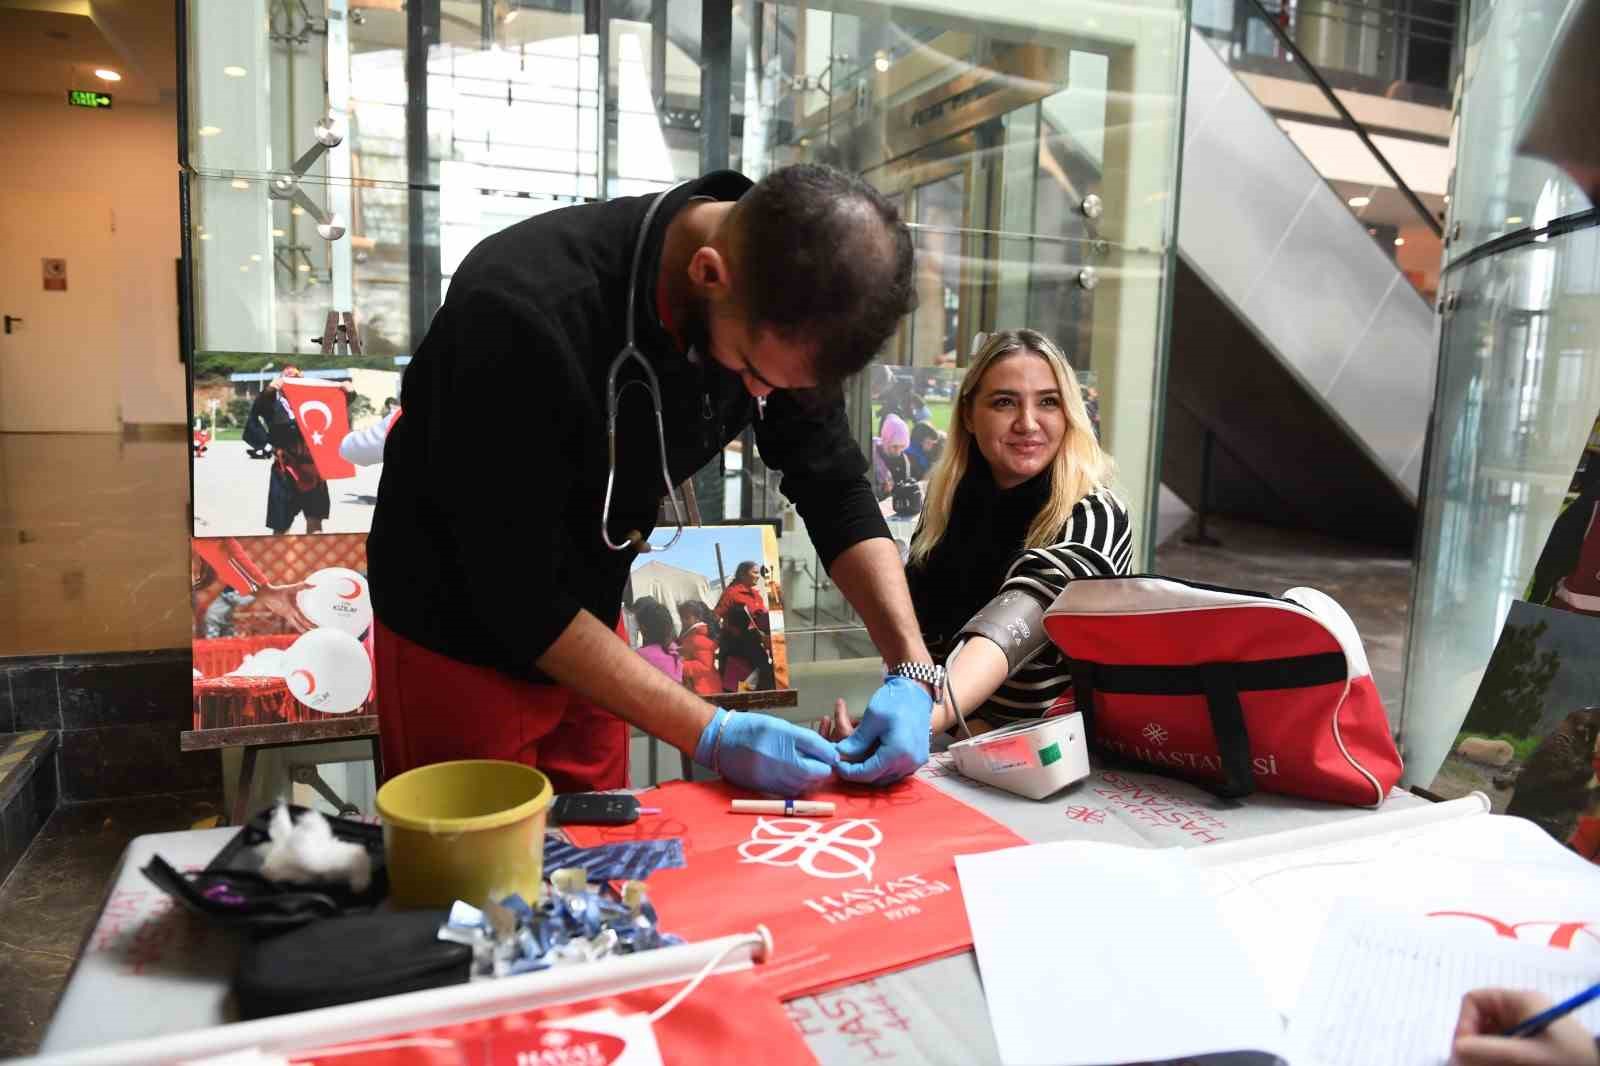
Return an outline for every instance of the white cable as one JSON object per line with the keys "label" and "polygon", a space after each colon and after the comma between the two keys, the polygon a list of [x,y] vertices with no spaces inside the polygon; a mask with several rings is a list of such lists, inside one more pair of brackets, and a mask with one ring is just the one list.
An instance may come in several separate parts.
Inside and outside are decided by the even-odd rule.
{"label": "white cable", "polygon": [[716,955],[680,990],[648,1016],[648,1020],[653,1024],[662,1019],[698,988],[701,983],[734,951],[747,946],[747,944],[735,942],[728,945]]}

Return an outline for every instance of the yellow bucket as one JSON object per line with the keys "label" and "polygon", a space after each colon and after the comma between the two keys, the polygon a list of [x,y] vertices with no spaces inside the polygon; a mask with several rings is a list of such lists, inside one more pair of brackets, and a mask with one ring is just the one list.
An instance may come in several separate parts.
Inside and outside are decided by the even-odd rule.
{"label": "yellow bucket", "polygon": [[398,907],[447,907],[457,898],[478,907],[516,892],[531,902],[537,899],[541,881],[544,834],[552,790],[547,778],[537,770],[518,763],[494,760],[463,760],[424,765],[394,777],[377,790],[376,804],[383,823],[391,902]]}

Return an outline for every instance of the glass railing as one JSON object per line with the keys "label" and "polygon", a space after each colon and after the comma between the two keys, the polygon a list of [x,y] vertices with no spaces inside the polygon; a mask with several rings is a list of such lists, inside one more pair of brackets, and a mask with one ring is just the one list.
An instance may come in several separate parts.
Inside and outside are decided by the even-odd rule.
{"label": "glass railing", "polygon": [[[1442,255],[1442,221],[1447,204],[1448,146],[1425,139],[1375,134],[1351,110],[1365,108],[1369,103],[1420,110],[1417,106],[1334,88],[1298,41],[1289,11],[1250,0],[1239,0],[1231,5],[1232,21],[1202,23],[1197,12],[1196,26],[1262,106],[1277,117],[1279,126],[1425,300],[1435,301]],[[1448,122],[1444,115],[1416,116]]]}

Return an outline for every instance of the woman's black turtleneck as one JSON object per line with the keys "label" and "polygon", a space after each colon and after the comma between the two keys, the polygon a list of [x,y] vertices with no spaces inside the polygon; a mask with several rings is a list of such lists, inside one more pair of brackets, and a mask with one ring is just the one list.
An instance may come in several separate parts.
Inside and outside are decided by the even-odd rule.
{"label": "woman's black turtleneck", "polygon": [[1007,571],[1022,550],[1028,528],[1048,500],[1052,482],[1049,469],[1014,488],[1002,490],[994,480],[987,462],[976,454],[955,495],[945,536],[922,566],[912,565],[906,570],[911,596],[924,639],[935,658],[942,662],[949,649],[949,641],[971,617],[998,593]]}

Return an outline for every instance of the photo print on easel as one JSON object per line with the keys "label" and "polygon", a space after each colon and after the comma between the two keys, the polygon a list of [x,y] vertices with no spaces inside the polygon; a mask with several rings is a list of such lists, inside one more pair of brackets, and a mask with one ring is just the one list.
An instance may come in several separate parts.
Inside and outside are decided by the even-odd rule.
{"label": "photo print on easel", "polygon": [[383,436],[398,415],[401,372],[393,357],[362,354],[200,352],[196,352],[192,388],[192,439],[195,537],[210,537],[300,533],[366,533],[370,528],[381,471]]}
{"label": "photo print on easel", "polygon": [[367,584],[365,536],[357,535],[192,539],[193,677],[193,728],[196,732],[251,726],[281,726],[326,721],[353,714],[373,715],[372,608]]}
{"label": "photo print on easel", "polygon": [[637,556],[623,597],[623,614],[630,645],[649,663],[700,696],[789,688],[789,679],[776,533],[770,525],[738,526],[688,527],[674,546]]}

